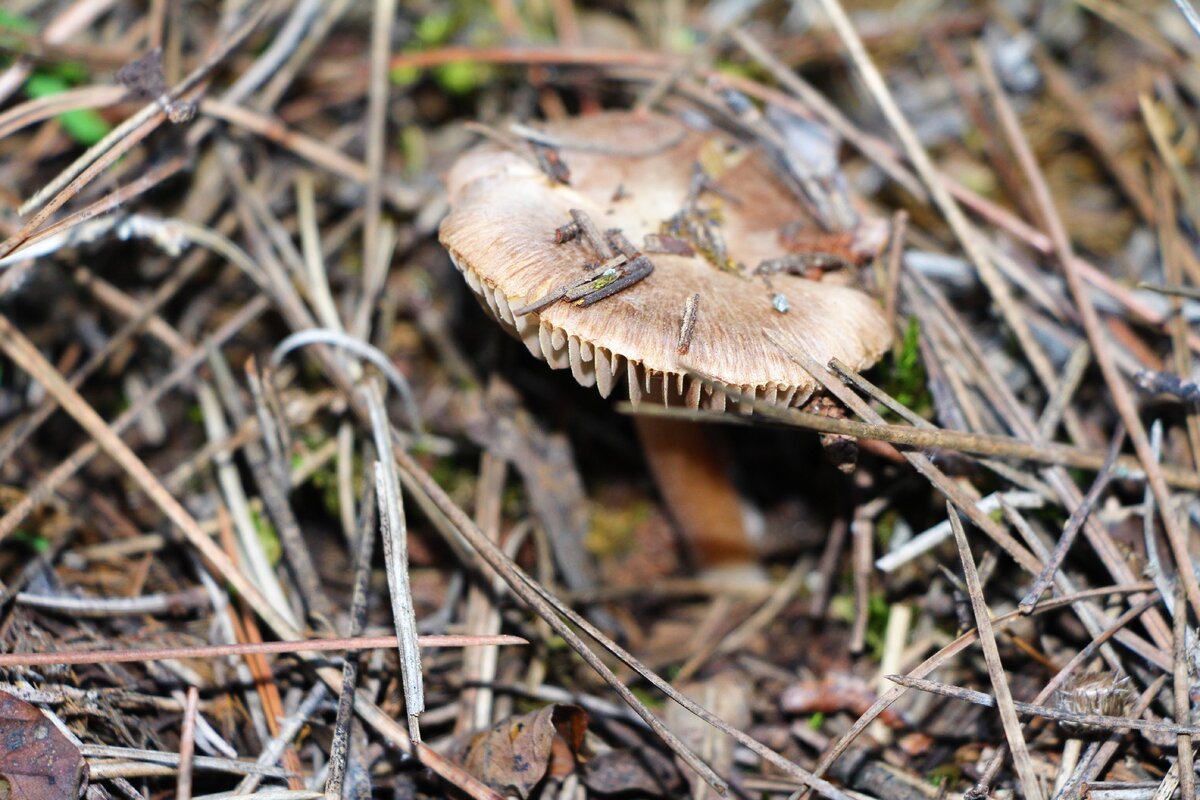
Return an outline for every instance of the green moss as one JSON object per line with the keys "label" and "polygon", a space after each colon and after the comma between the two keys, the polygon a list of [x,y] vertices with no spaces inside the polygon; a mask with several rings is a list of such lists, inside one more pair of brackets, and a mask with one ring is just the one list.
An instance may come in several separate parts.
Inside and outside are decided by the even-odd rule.
{"label": "green moss", "polygon": [[931,411],[932,403],[927,388],[927,375],[921,360],[919,343],[920,329],[918,320],[914,317],[910,317],[898,352],[890,362],[890,366],[886,370],[883,388],[901,404],[918,414],[925,416]]}
{"label": "green moss", "polygon": [[401,130],[398,137],[398,146],[404,160],[404,170],[406,175],[410,177],[418,176],[426,170],[429,157],[429,149],[426,135],[419,125],[406,125]]}
{"label": "green moss", "polygon": [[591,509],[589,529],[585,539],[585,546],[589,553],[600,559],[625,556],[632,551],[636,542],[636,531],[652,514],[652,504],[645,502],[635,502],[623,507],[615,509],[598,505]]}
{"label": "green moss", "polygon": [[33,34],[37,33],[38,27],[34,21],[26,17],[9,13],[0,8],[0,30],[10,30],[22,33]]}
{"label": "green moss", "polygon": [[454,95],[464,95],[469,94],[491,79],[493,72],[489,65],[473,61],[455,61],[436,67],[433,72],[434,78],[440,87],[447,92]]}
{"label": "green moss", "polygon": [[444,456],[435,460],[429,472],[434,479],[452,499],[465,506],[469,506],[474,502],[477,483],[477,466],[448,456]]}
{"label": "green moss", "polygon": [[10,536],[10,540],[27,548],[39,555],[43,554],[49,551],[51,544],[49,539],[42,535],[32,533],[22,529],[18,529]]}
{"label": "green moss", "polygon": [[934,768],[928,771],[925,776],[927,781],[934,786],[940,786],[944,785],[948,787],[957,784],[963,777],[961,768],[953,764],[945,764]]}
{"label": "green moss", "polygon": [[417,67],[409,65],[403,65],[392,68],[389,72],[389,80],[395,85],[403,87],[408,86],[416,82],[419,78],[421,74],[421,70]]}
{"label": "green moss", "polygon": [[[337,472],[337,459],[331,459],[309,476],[309,481],[320,493],[322,505],[331,517],[337,518],[340,513],[340,501]],[[363,462],[360,454],[356,451],[352,454],[351,481],[352,485],[361,485],[363,473]],[[305,437],[305,444],[308,450],[314,452],[324,446],[325,440],[318,437]],[[290,460],[292,470],[298,468],[304,459],[304,454],[294,454]]]}
{"label": "green moss", "polygon": [[665,700],[660,693],[638,686],[632,686],[630,691],[642,704],[648,708],[657,710],[665,707]]}
{"label": "green moss", "polygon": [[[450,7],[425,14],[414,25],[412,39],[401,52],[412,54],[447,46],[457,40],[466,39],[470,45],[481,46],[497,36],[488,3],[457,3]],[[468,60],[462,60],[438,65],[430,70],[430,74],[441,89],[451,95],[467,95],[494,77],[494,70],[490,65]],[[390,70],[389,78],[397,86],[410,86],[421,80],[423,69],[411,66],[401,66]]]}
{"label": "green moss", "polygon": [[876,523],[875,531],[879,546],[879,552],[888,552],[890,549],[890,543],[895,532],[895,528],[899,518],[899,513],[892,509],[889,510],[880,515]]}
{"label": "green moss", "polygon": [[605,288],[618,278],[616,269],[608,269],[600,276],[592,281],[591,290],[596,291]]}
{"label": "green moss", "polygon": [[427,47],[440,45],[448,39],[458,26],[455,15],[446,11],[425,14],[414,27],[413,32],[414,38],[421,44]]}
{"label": "green moss", "polygon": [[[15,55],[24,52],[24,43],[21,37],[6,33],[11,32],[25,34],[36,34],[38,27],[36,23],[28,18],[12,14],[0,9],[0,52],[8,51]],[[6,54],[0,54],[0,68],[9,66],[14,59]]]}
{"label": "green moss", "polygon": [[273,566],[277,565],[282,557],[282,545],[278,533],[270,521],[251,505],[250,511],[257,538],[269,562]]}
{"label": "green moss", "polygon": [[[867,624],[865,635],[865,642],[873,659],[877,661],[881,660],[890,610],[890,606],[882,592],[870,594],[868,599]],[[835,596],[830,603],[830,612],[833,617],[847,624],[852,623],[855,617],[855,606],[852,594],[844,593]]]}
{"label": "green moss", "polygon": [[867,626],[865,636],[865,642],[871,651],[872,657],[876,660],[881,660],[882,658],[887,626],[890,613],[890,606],[881,592],[870,594],[868,602]]}

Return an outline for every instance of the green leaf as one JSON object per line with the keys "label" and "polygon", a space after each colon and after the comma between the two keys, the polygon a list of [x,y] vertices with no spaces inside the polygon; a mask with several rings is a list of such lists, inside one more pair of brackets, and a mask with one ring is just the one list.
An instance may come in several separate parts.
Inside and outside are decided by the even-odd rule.
{"label": "green leaf", "polygon": [[112,126],[98,113],[89,109],[81,109],[62,113],[58,118],[67,134],[81,145],[90,146],[98,142],[112,130]]}
{"label": "green leaf", "polygon": [[[79,109],[62,113],[57,116],[65,132],[80,145],[89,146],[97,142],[110,132],[112,126],[100,115],[92,109]],[[66,79],[59,75],[39,71],[29,77],[24,88],[26,95],[32,98],[47,97],[67,91],[70,87]]]}
{"label": "green leaf", "polygon": [[69,87],[63,78],[43,71],[39,71],[30,76],[25,83],[25,93],[32,98],[39,98],[54,95],[67,91]]}

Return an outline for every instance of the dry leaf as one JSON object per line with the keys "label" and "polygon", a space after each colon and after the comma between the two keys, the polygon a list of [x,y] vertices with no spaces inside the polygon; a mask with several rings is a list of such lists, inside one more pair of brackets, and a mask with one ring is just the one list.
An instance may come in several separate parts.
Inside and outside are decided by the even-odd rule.
{"label": "dry leaf", "polygon": [[4,800],[75,800],[86,785],[87,768],[80,751],[35,707],[7,693],[0,692],[0,797]]}
{"label": "dry leaf", "polygon": [[531,713],[509,717],[486,730],[471,734],[453,747],[450,755],[482,782],[499,791],[513,793],[524,799],[545,776],[560,777],[574,771],[587,726],[587,714],[582,708],[573,705],[555,704]]}

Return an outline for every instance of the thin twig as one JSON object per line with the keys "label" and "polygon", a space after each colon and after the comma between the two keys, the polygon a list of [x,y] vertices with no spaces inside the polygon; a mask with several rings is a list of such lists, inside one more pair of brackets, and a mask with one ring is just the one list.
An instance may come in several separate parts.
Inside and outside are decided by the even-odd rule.
{"label": "thin twig", "polygon": [[15,600],[20,605],[83,617],[102,617],[169,614],[177,615],[210,606],[209,597],[204,589],[197,588],[180,592],[151,594],[134,597],[81,597],[40,595],[22,592],[16,594]]}
{"label": "thin twig", "polygon": [[[889,330],[894,332],[898,330],[897,310],[900,281],[909,218],[907,212],[900,210],[893,216],[891,236],[887,259],[886,282],[883,289],[885,316]],[[900,348],[900,341],[897,337],[895,348]]]}
{"label": "thin twig", "polygon": [[[161,504],[172,518],[182,523],[203,544],[198,546],[207,557],[215,556],[214,562],[229,571],[233,584],[244,582],[240,573],[177,502],[165,492],[154,477],[111,429],[62,378],[19,330],[6,318],[0,316],[0,347],[11,359],[36,377],[58,401],[60,405],[94,433],[93,440],[75,452],[68,466],[55,470],[56,479],[61,481],[102,449],[126,465]],[[8,512],[0,522],[0,537],[16,528],[18,519],[28,514],[34,506],[34,502],[22,502]],[[239,315],[222,333],[229,336],[260,313],[264,303],[252,302],[248,310],[253,312]],[[191,375],[204,358],[202,351],[195,363],[183,365],[186,369],[176,369],[174,375],[179,382]],[[139,404],[148,405],[154,393],[150,391],[139,400]],[[121,418],[129,425],[137,417],[128,413]],[[246,583],[251,596],[261,597],[256,588]]]}
{"label": "thin twig", "polygon": [[826,797],[846,799],[846,795],[824,780],[819,779],[699,706],[650,670],[539,584],[526,576],[482,533],[407,452],[397,448],[394,453],[406,480],[412,488],[425,494],[488,565],[566,641],[634,710],[666,743],[715,788],[724,787],[724,783],[650,713],[560,618],[561,614],[585,631],[605,648],[636,670],[656,687],[697,716],[731,736],[777,766],[798,778]]}
{"label": "thin twig", "polygon": [[192,782],[192,769],[194,754],[196,718],[196,712],[199,696],[197,686],[188,686],[179,746],[179,765],[176,786],[176,800],[191,800]]}
{"label": "thin twig", "polygon": [[[1131,717],[1122,717],[1093,714],[1082,714],[1049,707],[1020,702],[1012,702],[1013,708],[1021,714],[1041,717],[1085,727],[1116,731],[1130,729],[1150,732],[1155,734],[1176,735],[1183,733],[1189,735],[1200,735],[1200,727],[1163,722],[1157,722]],[[894,675],[888,678],[901,685],[989,707],[997,707],[996,698],[986,693],[926,680]]]}
{"label": "thin twig", "polygon": [[1031,612],[1044,592],[1048,589],[1075,539],[1113,477],[1113,471],[1125,434],[1123,426],[1118,424],[1112,438],[1105,465],[1097,475],[1082,503],[1073,510],[1053,551],[1049,560],[1019,604],[1020,610],[1025,613]]}
{"label": "thin twig", "polygon": [[[1062,800],[1072,800],[1079,796],[1083,785],[1095,779],[1102,771],[1124,741],[1126,729],[1118,729],[1102,744],[1092,743],[1081,759],[1075,774],[1061,793]],[[1158,695],[1167,680],[1168,675],[1159,675],[1139,697],[1130,711],[1130,718],[1136,719],[1146,711],[1151,703]]]}
{"label": "thin twig", "polygon": [[[1084,664],[1112,638],[1122,631],[1131,622],[1161,600],[1157,594],[1152,593],[1150,597],[1140,604],[1129,609],[1084,647],[1063,666],[1031,702],[1035,705],[1044,705],[1069,680],[1076,670]],[[982,772],[982,776],[968,795],[974,797],[986,797],[989,793],[989,788],[999,772],[1007,755],[1007,747],[1003,746],[998,749]]]}
{"label": "thin twig", "polygon": [[299,348],[317,344],[334,346],[366,360],[378,368],[400,395],[412,430],[419,435],[423,430],[423,425],[415,396],[408,381],[396,368],[384,353],[377,348],[360,339],[340,331],[323,328],[313,328],[294,332],[278,344],[273,351],[270,360],[271,368],[278,368],[287,354]]}
{"label": "thin twig", "polygon": [[[167,117],[158,100],[150,103],[107,135],[22,206],[19,212],[23,214],[39,206],[52,194],[58,194],[15,235],[0,245],[0,256],[5,255],[14,249],[51,214],[64,203],[105,167],[143,138]],[[168,101],[178,100],[202,81],[204,77],[245,40],[272,9],[274,2],[264,2],[235,30],[222,38],[214,52],[199,66],[165,96]]]}
{"label": "thin twig", "polygon": [[[177,768],[181,759],[178,753],[132,748],[101,745],[84,743],[79,747],[81,754],[90,759],[111,758],[145,762]],[[262,766],[246,761],[206,756],[193,756],[193,768],[237,775],[259,774],[263,777],[278,778],[286,778],[290,776],[289,772],[274,765]],[[96,765],[105,763],[92,761],[92,778],[96,779]]]}
{"label": "thin twig", "polygon": [[[831,765],[840,758],[869,726],[908,690],[904,687],[896,686],[882,692],[876,700],[855,722],[822,757],[814,771],[815,774],[825,774]],[[965,650],[978,639],[978,630],[971,630],[964,633],[913,668],[908,674],[908,678],[923,678],[945,664],[952,658]],[[1068,607],[1087,599],[1111,596],[1114,586],[1107,589],[1090,589],[1042,603],[1035,611],[1036,615],[1044,614],[1053,609]],[[1002,630],[1016,623],[1023,615],[1015,609],[993,620],[994,630]],[[1148,582],[1122,588],[1122,593],[1136,594],[1153,588]]]}
{"label": "thin twig", "polygon": [[[875,562],[875,567],[885,573],[893,572],[923,554],[933,549],[952,536],[952,529],[949,520],[945,520],[914,536],[902,544],[878,558]],[[1028,492],[1015,492],[1001,493],[997,492],[987,495],[976,502],[975,506],[980,513],[990,514],[1005,505],[1016,508],[1041,508],[1045,503],[1039,495]]]}
{"label": "thin twig", "polygon": [[[742,403],[752,404],[755,415],[792,427],[885,442],[927,451],[952,450],[975,455],[1012,459],[1098,471],[1103,467],[1105,456],[1102,452],[1086,450],[1056,442],[1049,442],[1039,445],[1011,437],[971,433],[940,428],[921,429],[910,426],[839,419],[753,401],[751,397],[739,394]],[[645,405],[634,407],[618,403],[618,410],[650,416],[667,416],[731,425],[746,424],[743,418],[718,412]],[[1163,465],[1163,474],[1172,486],[1193,491],[1200,491],[1200,476],[1194,471]],[[1117,463],[1117,475],[1122,479],[1140,479],[1144,474],[1135,458],[1121,457]],[[694,370],[691,374],[702,381],[707,377]]]}
{"label": "thin twig", "polygon": [[1088,339],[1116,409],[1127,430],[1159,506],[1163,525],[1191,605],[1200,614],[1200,587],[1189,553],[1187,531],[1181,529],[1171,510],[1170,492],[1159,464],[1153,459],[1146,431],[1133,398],[1115,362],[1108,336],[1102,325],[1091,296],[1080,275],[1069,236],[1055,205],[1053,197],[1022,129],[1004,91],[997,83],[993,88],[996,109],[1003,129],[1031,186],[1035,200],[1043,216],[1067,283]]}
{"label": "thin twig", "polygon": [[[1177,723],[1181,728],[1191,724],[1192,714],[1191,682],[1188,653],[1188,611],[1182,581],[1177,581],[1175,602],[1173,632],[1174,637],[1173,680],[1174,709]],[[1181,800],[1196,800],[1196,780],[1193,761],[1193,736],[1181,732],[1176,736],[1177,760]]]}
{"label": "thin twig", "polygon": [[947,510],[963,567],[966,583],[989,676],[995,692],[995,704],[998,708],[1008,744],[1011,751],[1024,796],[1032,800],[1041,800],[1044,796],[1034,768],[1014,706],[1013,700],[996,643],[991,616],[983,596],[979,577],[961,521],[956,510],[947,503]]}
{"label": "thin twig", "polygon": [[[1200,16],[1189,0],[1174,0],[1174,3],[1184,17],[1195,34],[1200,38]],[[1185,794],[1184,800],[1191,800]]]}
{"label": "thin twig", "polygon": [[1037,423],[1038,436],[1046,440],[1051,440],[1082,379],[1091,358],[1090,348],[1086,342],[1081,342],[1072,351],[1063,370],[1063,376],[1059,384],[1058,390],[1053,393],[1043,409],[1042,414]]}
{"label": "thin twig", "polygon": [[[256,764],[261,767],[274,765],[280,758],[296,736],[328,694],[328,687],[323,683],[316,681],[296,710],[285,719],[280,721],[279,733],[266,742],[256,760]],[[261,775],[251,774],[241,780],[234,791],[235,796],[251,794],[263,779]]]}
{"label": "thin twig", "polygon": [[700,297],[700,293],[693,293],[685,302],[681,317],[679,334],[677,344],[677,354],[686,355],[690,348],[695,327]]}
{"label": "thin twig", "polygon": [[[1180,284],[1183,279],[1181,257],[1187,250],[1181,241],[1174,195],[1161,169],[1156,169],[1153,174],[1156,198],[1160,207],[1163,211],[1159,227],[1159,240],[1164,277],[1170,284]],[[1188,325],[1183,313],[1183,300],[1178,296],[1170,296],[1168,300],[1171,311],[1169,322],[1172,346],[1172,359],[1175,372],[1181,376],[1191,376],[1193,369],[1192,353],[1187,345]],[[1193,404],[1187,410],[1186,424],[1192,456],[1192,465],[1200,465],[1200,413]]]}
{"label": "thin twig", "polygon": [[[394,635],[322,639],[314,639],[181,647],[104,650],[63,650],[41,653],[0,653],[0,667],[52,665],[68,665],[94,663],[121,663],[181,659],[215,658],[256,654],[277,654],[367,650],[395,648],[398,642]],[[525,638],[509,635],[479,636],[457,635],[428,635],[417,638],[420,646],[433,648],[518,645],[529,644]]]}
{"label": "thin twig", "polygon": [[391,427],[387,420],[378,381],[370,381],[361,392],[370,415],[374,442],[378,456],[375,469],[376,499],[379,506],[379,520],[394,624],[398,640],[398,651],[410,736],[415,743],[420,741],[419,715],[425,711],[424,684],[414,606],[410,584],[407,548],[407,524],[399,480],[391,454],[390,437]]}
{"label": "thin twig", "polygon": [[[325,791],[325,800],[342,800],[344,778],[349,757],[350,734],[355,696],[359,674],[359,659],[349,652],[343,663],[342,683],[329,758],[329,768]],[[375,481],[363,480],[365,495],[362,505],[361,522],[358,526],[354,582],[348,620],[347,634],[352,637],[357,636],[365,624],[369,601],[368,595],[375,535]]]}
{"label": "thin twig", "polygon": [[[375,0],[370,43],[370,68],[368,84],[366,126],[367,139],[366,150],[367,187],[364,201],[362,265],[364,281],[363,302],[367,303],[374,299],[369,284],[381,251],[380,229],[386,147],[386,133],[389,92],[388,67],[392,44],[392,30],[395,16],[396,0]],[[354,333],[361,337],[367,333],[356,323]]]}
{"label": "thin twig", "polygon": [[[962,510],[965,515],[1008,553],[1026,570],[1035,574],[1042,568],[1041,562],[996,522],[977,509],[973,498],[964,491],[959,484],[952,480],[925,455],[905,452],[905,458],[949,500]],[[827,369],[809,354],[801,350],[787,350],[768,331],[767,338],[857,414],[872,423],[877,424],[883,423],[883,418]],[[737,391],[739,402],[746,394]],[[762,406],[754,405],[755,411],[759,410]]]}

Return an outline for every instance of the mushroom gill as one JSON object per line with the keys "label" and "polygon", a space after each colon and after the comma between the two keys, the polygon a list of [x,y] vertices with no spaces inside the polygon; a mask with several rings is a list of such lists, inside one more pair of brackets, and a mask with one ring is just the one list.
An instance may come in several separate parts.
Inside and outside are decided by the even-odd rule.
{"label": "mushroom gill", "polygon": [[[783,351],[801,348],[824,364],[834,357],[856,369],[868,368],[890,345],[890,331],[876,301],[849,285],[853,270],[829,274],[819,281],[780,271],[764,277],[754,272],[759,265],[779,262],[809,230],[820,237],[818,224],[760,154],[719,131],[694,131],[669,116],[608,112],[544,125],[538,134],[556,146],[569,173],[566,184],[553,180],[525,153],[488,141],[462,155],[446,177],[451,207],[438,235],[465,279],[496,319],[523,341],[531,353],[557,369],[570,368],[576,380],[608,396],[624,377],[631,400],[723,409],[729,387],[771,404],[800,405],[811,396],[815,382]],[[617,230],[654,264],[650,276],[589,306],[567,300],[539,303],[570,282],[581,279],[598,260],[585,236],[557,244],[555,231],[571,222],[573,210],[584,212],[603,231]],[[691,298],[698,296],[688,347],[680,348],[680,322]],[[687,254],[649,251],[655,239],[672,241]],[[691,225],[712,238],[699,243],[674,234]],[[714,379],[707,385],[687,374],[690,368]]]}

